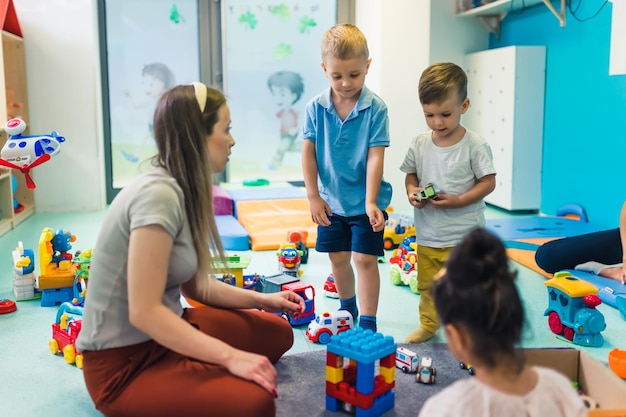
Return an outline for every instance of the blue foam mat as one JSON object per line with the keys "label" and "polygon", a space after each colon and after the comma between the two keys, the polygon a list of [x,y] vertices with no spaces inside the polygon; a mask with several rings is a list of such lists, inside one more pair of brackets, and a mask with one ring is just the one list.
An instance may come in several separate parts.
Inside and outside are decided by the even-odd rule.
{"label": "blue foam mat", "polygon": [[626,298],[626,285],[618,281],[587,272],[575,270],[564,270],[570,273],[574,276],[590,283],[598,288],[598,295],[603,302],[604,303],[613,307],[618,308],[617,297]]}
{"label": "blue foam mat", "polygon": [[234,216],[226,215],[217,215],[215,218],[218,231],[225,250],[250,250],[250,241],[249,234],[241,224],[236,220]]}
{"label": "blue foam mat", "polygon": [[516,217],[492,219],[487,219],[485,227],[503,240],[521,239],[530,238],[563,237],[575,236],[603,230],[603,228],[593,224],[577,220],[562,217],[542,216],[530,216],[526,217]]}
{"label": "blue foam mat", "polygon": [[302,198],[306,198],[306,192],[303,188],[297,187],[250,187],[252,188],[234,189],[227,190],[228,193],[235,202],[239,201],[260,200],[283,199]]}

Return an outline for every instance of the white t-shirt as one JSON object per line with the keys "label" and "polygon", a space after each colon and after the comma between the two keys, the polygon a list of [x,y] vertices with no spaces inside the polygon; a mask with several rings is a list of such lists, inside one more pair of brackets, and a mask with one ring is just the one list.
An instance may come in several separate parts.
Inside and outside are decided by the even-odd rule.
{"label": "white t-shirt", "polygon": [[469,417],[587,417],[587,410],[581,398],[566,377],[550,368],[532,367],[538,374],[538,382],[534,389],[527,394],[522,396],[508,394],[485,385],[475,378],[467,378],[456,382],[427,400],[419,413],[419,417],[456,417],[460,416]]}
{"label": "white t-shirt", "polygon": [[[408,174],[416,174],[422,187],[432,182],[437,192],[458,196],[470,190],[480,178],[495,173],[491,149],[485,140],[474,132],[467,130],[464,136],[457,144],[447,147],[440,147],[434,144],[431,131],[422,134],[413,139],[399,170]],[[429,203],[422,209],[414,208],[416,236],[416,240],[419,245],[436,248],[452,247],[459,243],[468,232],[475,228],[484,226],[485,222],[484,215],[485,205],[482,200],[461,208],[453,209],[434,208]]]}
{"label": "white t-shirt", "polygon": [[81,330],[76,344],[79,351],[105,349],[126,346],[150,340],[149,336],[132,326],[129,321],[129,306],[127,284],[128,252],[130,233],[135,228],[151,225],[161,225],[174,239],[172,251],[170,255],[166,285],[163,297],[164,305],[180,316],[183,310],[180,301],[180,285],[193,277],[197,269],[198,263],[185,210],[183,192],[176,181],[165,169],[156,168],[136,178],[119,192],[108,209],[104,219],[94,248]]}

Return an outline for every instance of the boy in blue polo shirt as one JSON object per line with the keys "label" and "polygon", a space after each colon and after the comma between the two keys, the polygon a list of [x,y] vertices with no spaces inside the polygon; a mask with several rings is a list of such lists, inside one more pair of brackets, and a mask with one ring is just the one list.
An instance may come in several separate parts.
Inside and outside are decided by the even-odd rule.
{"label": "boy in blue polo shirt", "polygon": [[391,201],[392,187],[383,178],[384,149],[390,145],[387,108],[384,102],[363,84],[371,62],[365,36],[355,25],[337,24],[325,33],[322,43],[322,68],[330,82],[330,87],[313,98],[306,106],[303,134],[304,141],[302,155],[304,178],[313,221],[318,224],[317,251],[328,252],[342,309],[350,312],[356,321],[359,314],[356,300],[355,275],[351,265],[353,259],[359,279],[358,292],[361,314],[359,326],[377,331],[376,320],[380,283],[377,258],[383,254],[383,232],[387,215],[385,211]]}

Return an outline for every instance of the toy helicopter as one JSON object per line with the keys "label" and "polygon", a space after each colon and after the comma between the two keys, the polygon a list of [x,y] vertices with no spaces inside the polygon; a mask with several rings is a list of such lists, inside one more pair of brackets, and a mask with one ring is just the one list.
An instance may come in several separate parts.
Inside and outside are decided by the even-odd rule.
{"label": "toy helicopter", "polygon": [[56,131],[52,131],[49,135],[34,135],[28,136],[22,134],[26,128],[26,123],[17,117],[9,120],[5,125],[4,129],[8,135],[10,135],[8,139],[0,152],[0,166],[4,166],[22,172],[25,176],[27,188],[34,189],[36,186],[29,173],[31,169],[44,163],[60,152],[60,144],[65,141],[65,137],[59,135]]}

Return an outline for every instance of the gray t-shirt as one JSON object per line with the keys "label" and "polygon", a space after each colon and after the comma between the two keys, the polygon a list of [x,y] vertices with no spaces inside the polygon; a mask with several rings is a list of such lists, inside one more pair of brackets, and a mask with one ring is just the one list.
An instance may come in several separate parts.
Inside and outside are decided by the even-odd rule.
{"label": "gray t-shirt", "polygon": [[[458,196],[473,188],[479,178],[496,173],[493,163],[491,149],[484,139],[475,133],[467,130],[461,141],[449,147],[439,147],[433,143],[431,131],[420,135],[413,139],[399,170],[408,174],[417,174],[421,187],[431,182],[435,187],[435,191]],[[484,213],[485,203],[481,200],[461,208],[451,209],[434,208],[430,203],[421,209],[414,208],[416,240],[419,245],[436,248],[453,247],[461,241],[464,235],[474,228],[485,225]]]}
{"label": "gray t-shirt", "polygon": [[122,189],[111,204],[106,214],[94,248],[83,317],[82,328],[76,344],[79,351],[105,349],[126,346],[150,340],[149,336],[132,326],[129,321],[129,310],[127,277],[129,237],[132,230],[150,225],[160,225],[175,239],[169,261],[166,286],[163,298],[164,305],[177,314],[182,315],[182,307],[180,303],[180,285],[193,277],[196,272],[198,263],[186,214],[183,193],[176,181],[165,169],[155,168],[139,177]]}

